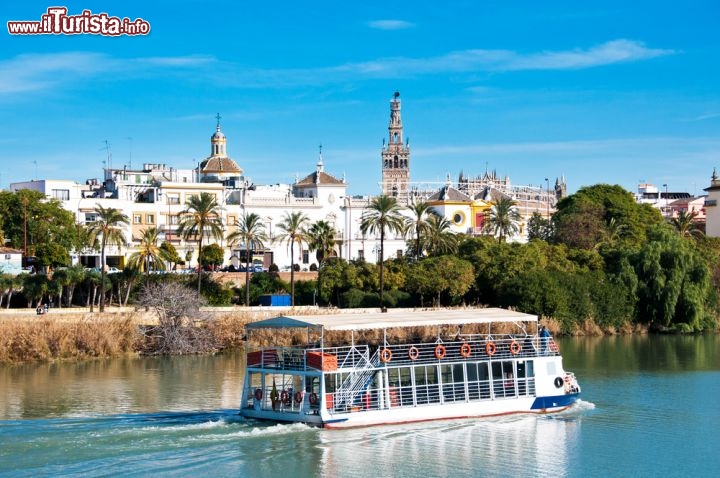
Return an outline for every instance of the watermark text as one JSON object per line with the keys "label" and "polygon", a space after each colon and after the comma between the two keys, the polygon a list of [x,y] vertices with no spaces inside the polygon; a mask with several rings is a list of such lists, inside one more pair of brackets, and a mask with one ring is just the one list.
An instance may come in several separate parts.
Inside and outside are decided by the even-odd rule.
{"label": "watermark text", "polygon": [[111,16],[105,13],[94,14],[89,10],[84,10],[78,15],[68,15],[67,7],[49,7],[46,13],[42,15],[39,21],[7,21],[8,33],[12,35],[44,35],[48,34],[63,35],[88,34],[111,36],[118,36],[125,35],[132,36],[150,34],[150,23],[140,18],[133,20]]}

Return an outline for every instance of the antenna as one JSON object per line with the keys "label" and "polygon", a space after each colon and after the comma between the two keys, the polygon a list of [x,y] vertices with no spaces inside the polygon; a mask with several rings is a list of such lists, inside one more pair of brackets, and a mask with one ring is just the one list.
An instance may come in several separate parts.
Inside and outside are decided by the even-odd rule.
{"label": "antenna", "polygon": [[127,137],[128,141],[129,140],[130,145],[129,158],[129,162],[128,167],[131,171],[132,169],[132,137]]}
{"label": "antenna", "polygon": [[100,150],[105,150],[107,154],[107,162],[103,161],[103,164],[106,165],[107,169],[112,169],[112,156],[110,144],[108,140],[104,140],[104,142],[105,146]]}

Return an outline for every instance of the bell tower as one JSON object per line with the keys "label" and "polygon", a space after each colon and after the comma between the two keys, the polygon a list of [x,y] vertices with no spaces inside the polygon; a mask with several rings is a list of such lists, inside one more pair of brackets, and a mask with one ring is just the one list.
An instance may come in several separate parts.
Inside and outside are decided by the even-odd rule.
{"label": "bell tower", "polygon": [[410,154],[409,141],[403,142],[403,129],[401,115],[401,103],[399,99],[399,92],[395,92],[390,104],[389,140],[387,144],[383,141],[381,156],[382,174],[382,194],[396,198],[400,204],[406,204],[409,198],[410,178],[410,169],[409,158]]}

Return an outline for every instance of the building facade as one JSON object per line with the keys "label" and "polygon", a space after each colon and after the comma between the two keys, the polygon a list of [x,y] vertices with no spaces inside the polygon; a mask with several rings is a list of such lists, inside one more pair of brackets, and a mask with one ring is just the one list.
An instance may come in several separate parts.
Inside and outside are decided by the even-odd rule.
{"label": "building facade", "polygon": [[[362,217],[373,198],[369,196],[352,196],[347,193],[348,184],[345,178],[339,178],[327,172],[321,148],[314,169],[291,184],[255,185],[237,162],[228,155],[228,139],[222,130],[219,113],[215,130],[210,139],[210,155],[193,169],[180,169],[164,164],[146,163],[140,168],[105,169],[102,181],[90,179],[83,184],[66,180],[42,180],[11,184],[11,190],[32,189],[59,200],[65,208],[75,214],[77,222],[88,225],[97,219],[95,211],[98,206],[117,208],[130,219],[124,231],[126,242],[120,246],[109,246],[106,251],[106,265],[123,268],[131,254],[136,252],[144,231],[154,227],[160,231],[159,240],[172,243],[189,268],[197,265],[197,241],[183,239],[178,230],[187,200],[203,192],[214,195],[220,207],[224,238],[214,241],[225,250],[225,264],[244,262],[250,254],[266,268],[273,264],[282,270],[290,267],[290,251],[288,243],[278,241],[280,224],[286,216],[295,212],[305,213],[311,223],[322,220],[333,226],[336,234],[336,255],[349,260],[362,259],[373,262],[402,255],[406,248],[405,238],[398,233],[385,234],[384,258],[379,258],[380,248],[379,237],[363,234],[360,227]],[[453,232],[476,235],[482,234],[484,217],[498,197],[505,196],[515,200],[522,219],[519,235],[507,240],[526,241],[526,223],[535,212],[547,217],[554,211],[555,203],[564,194],[565,182],[556,180],[555,189],[531,186],[512,186],[508,177],[501,179],[494,173],[470,179],[461,173],[457,186],[450,181],[430,187],[413,186],[410,181],[410,150],[408,140],[404,142],[399,93],[395,93],[390,105],[389,137],[381,149],[382,192],[397,199],[402,206],[414,201],[428,201],[434,210],[451,221]],[[236,229],[240,218],[253,212],[261,217],[269,240],[262,250],[247,250],[243,244],[229,244],[225,238]],[[74,252],[72,261],[90,267],[100,267],[100,253],[92,249]],[[318,261],[305,244],[302,249],[294,251],[295,262],[307,270]]]}
{"label": "building facade", "polygon": [[388,129],[389,135],[387,145],[384,139],[381,154],[382,182],[382,193],[388,196],[395,197],[400,204],[408,204],[410,189],[410,153],[409,140],[403,141],[403,127],[401,113],[401,103],[399,99],[400,93],[396,92],[390,103],[390,119]]}

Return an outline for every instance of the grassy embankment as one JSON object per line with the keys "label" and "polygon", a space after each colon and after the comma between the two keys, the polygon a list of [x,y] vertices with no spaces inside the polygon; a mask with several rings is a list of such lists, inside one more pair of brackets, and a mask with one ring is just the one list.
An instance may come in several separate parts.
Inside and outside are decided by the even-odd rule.
{"label": "grassy embankment", "polygon": [[[8,364],[37,361],[70,360],[79,360],[116,357],[137,354],[146,349],[148,341],[141,332],[142,326],[152,325],[155,321],[152,313],[126,311],[101,314],[63,310],[63,312],[39,316],[25,312],[16,314],[4,313],[0,316],[0,363]],[[219,349],[230,349],[238,347],[243,343],[243,326],[248,322],[274,316],[280,311],[261,310],[253,311],[223,308],[206,311],[214,318],[206,323]],[[444,337],[455,335],[457,328],[415,327],[417,328],[388,330],[388,342],[432,340],[440,333]],[[256,332],[253,340],[262,344],[287,345],[305,343],[308,337],[304,330]],[[595,335],[645,333],[647,329],[629,325],[618,330],[604,330],[589,320],[572,330],[571,335]],[[379,344],[382,340],[382,331],[360,331],[355,333],[355,341]],[[349,344],[351,340],[350,332],[326,333],[326,343]],[[551,319],[542,320],[554,336],[560,332],[560,323]],[[465,326],[462,333],[487,333],[486,327],[471,327]],[[492,330],[493,335],[512,332],[499,327]],[[301,315],[308,312],[296,310],[292,314]]]}
{"label": "grassy embankment", "polygon": [[[0,363],[16,363],[38,361],[67,360],[78,360],[116,357],[136,354],[145,349],[146,339],[141,332],[142,326],[154,325],[152,314],[141,312],[111,312],[103,314],[93,314],[82,312],[74,313],[64,312],[45,315],[15,314],[4,313],[0,317]],[[242,341],[243,327],[246,322],[269,316],[268,312],[255,313],[218,311],[212,314],[215,320],[208,321],[207,325],[220,349],[238,347]]]}

